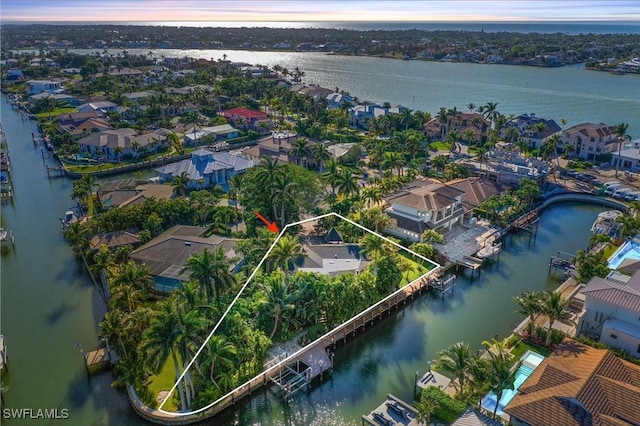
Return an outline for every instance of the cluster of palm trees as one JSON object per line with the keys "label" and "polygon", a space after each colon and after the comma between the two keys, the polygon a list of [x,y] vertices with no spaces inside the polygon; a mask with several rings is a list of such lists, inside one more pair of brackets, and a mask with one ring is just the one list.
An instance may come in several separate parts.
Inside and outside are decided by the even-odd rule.
{"label": "cluster of palm trees", "polygon": [[508,194],[502,195],[493,195],[486,200],[477,208],[476,212],[480,215],[482,215],[497,223],[506,224],[524,212],[532,208],[535,202],[539,200],[541,194],[540,189],[534,181],[525,178],[521,180],[520,186],[511,190]]}
{"label": "cluster of palm trees", "polygon": [[523,292],[514,298],[519,308],[517,312],[527,316],[529,320],[527,331],[526,339],[536,342],[540,341],[536,335],[536,320],[541,316],[547,317],[548,326],[544,343],[548,348],[553,342],[553,325],[557,322],[567,322],[571,320],[572,315],[567,309],[569,301],[562,298],[560,292],[550,291],[544,291],[540,292]]}
{"label": "cluster of palm trees", "polygon": [[450,376],[458,399],[466,401],[471,405],[478,402],[488,391],[496,394],[496,405],[492,416],[496,418],[498,403],[505,389],[514,389],[515,375],[515,369],[512,364],[510,352],[503,341],[491,340],[481,342],[486,348],[486,352],[473,354],[468,344],[461,342],[455,343],[446,349],[439,351],[433,367]]}

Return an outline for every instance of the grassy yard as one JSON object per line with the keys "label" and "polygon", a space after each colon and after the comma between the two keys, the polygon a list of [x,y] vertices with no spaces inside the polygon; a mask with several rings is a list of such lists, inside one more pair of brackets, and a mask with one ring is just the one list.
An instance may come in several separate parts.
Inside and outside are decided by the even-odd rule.
{"label": "grassy yard", "polygon": [[[158,393],[162,391],[169,391],[174,385],[176,380],[175,371],[172,358],[170,356],[157,374],[149,378],[149,384],[147,388],[154,397],[157,398]],[[166,403],[163,407],[164,410],[171,411],[177,411],[179,408],[172,395],[172,397],[168,399]],[[177,390],[173,393],[177,395]]]}
{"label": "grassy yard", "polygon": [[400,288],[406,285],[412,281],[425,274],[429,270],[425,267],[420,265],[416,262],[404,256],[401,256],[398,258],[400,262],[412,268],[402,274],[402,279],[400,283]]}
{"label": "grassy yard", "polygon": [[603,250],[605,258],[607,259],[620,247],[616,245],[611,243],[608,243],[605,249]]}
{"label": "grassy yard", "polygon": [[429,144],[429,148],[439,151],[449,151],[449,147],[445,144],[442,142],[438,141],[434,141]]}
{"label": "grassy yard", "polygon": [[78,110],[74,107],[67,107],[63,108],[57,108],[49,113],[50,112],[44,112],[36,114],[35,114],[37,118],[42,119],[47,119],[50,117],[54,117],[58,115],[77,111]]}
{"label": "grassy yard", "polygon": [[520,340],[514,347],[511,352],[513,356],[512,361],[514,364],[519,361],[524,354],[527,350],[531,350],[533,352],[537,353],[546,357],[548,357],[551,353],[549,349],[535,345],[531,343]]}

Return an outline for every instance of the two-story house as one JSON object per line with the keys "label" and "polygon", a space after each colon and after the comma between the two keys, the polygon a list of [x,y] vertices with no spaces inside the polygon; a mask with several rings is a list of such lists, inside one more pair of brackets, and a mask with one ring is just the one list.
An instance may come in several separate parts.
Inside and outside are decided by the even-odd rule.
{"label": "two-story house", "polygon": [[632,355],[640,358],[640,270],[631,277],[614,272],[605,278],[593,277],[581,292],[584,297],[584,307],[580,315],[577,329],[579,334],[595,338],[609,346],[626,350]]}
{"label": "two-story house", "polygon": [[138,134],[135,129],[125,128],[118,128],[120,129],[107,130],[92,134],[77,141],[81,151],[89,154],[94,158],[104,157],[109,161],[117,161],[124,157],[132,157],[137,158],[146,153],[153,153],[163,148],[168,148],[169,144],[167,137],[169,131],[165,129],[159,129],[153,132],[142,134]]}
{"label": "two-story house", "polygon": [[424,180],[417,180],[408,184],[400,191],[384,199],[390,207],[384,211],[390,216],[391,220],[385,231],[390,234],[411,241],[419,241],[422,233],[427,229],[431,229],[445,232],[450,230],[456,224],[462,223],[465,212],[462,199],[464,192],[454,187],[436,181]]}
{"label": "two-story house", "polygon": [[539,148],[553,135],[561,131],[561,127],[552,119],[546,119],[539,117],[532,113],[533,114],[523,114],[508,121],[505,128],[513,127],[517,129],[521,137],[522,137],[528,141],[529,146],[535,149]]}
{"label": "two-story house", "polygon": [[597,124],[591,123],[583,123],[564,130],[562,138],[562,142],[563,146],[570,145],[574,147],[576,156],[587,160],[596,160],[599,155],[616,151],[617,147],[617,138],[614,132],[614,127],[601,123]]}
{"label": "two-story house", "polygon": [[267,119],[267,114],[261,111],[253,110],[241,107],[231,108],[233,109],[224,110],[219,114],[232,121],[236,126],[240,126],[244,128],[248,128],[257,129],[257,122],[263,121]]}
{"label": "two-story house", "polygon": [[53,80],[30,80],[26,82],[27,88],[27,95],[33,95],[44,92],[53,93],[63,93],[65,89],[62,86],[62,82]]}

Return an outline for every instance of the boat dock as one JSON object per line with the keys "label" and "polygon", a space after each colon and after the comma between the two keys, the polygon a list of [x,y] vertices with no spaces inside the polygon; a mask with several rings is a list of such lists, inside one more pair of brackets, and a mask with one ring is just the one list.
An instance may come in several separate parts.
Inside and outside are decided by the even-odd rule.
{"label": "boat dock", "polygon": [[387,426],[417,426],[421,424],[417,421],[418,412],[414,407],[391,394],[387,394],[387,399],[378,407],[368,414],[362,416],[362,425]]}

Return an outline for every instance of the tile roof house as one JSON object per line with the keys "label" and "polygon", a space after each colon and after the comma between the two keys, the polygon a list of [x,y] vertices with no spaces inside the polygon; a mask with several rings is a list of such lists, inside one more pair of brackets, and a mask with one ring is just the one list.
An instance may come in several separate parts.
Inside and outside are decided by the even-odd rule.
{"label": "tile roof house", "polygon": [[592,160],[599,155],[613,152],[617,150],[617,137],[614,132],[614,127],[606,125],[602,123],[597,124],[593,123],[582,123],[565,130],[562,137],[562,145],[573,145],[575,148],[575,155],[586,160]]}
{"label": "tile roof house", "polygon": [[462,199],[462,206],[465,212],[466,219],[472,216],[473,209],[477,207],[490,197],[494,195],[500,194],[506,190],[501,184],[477,177],[468,177],[470,178],[458,179],[447,182],[446,185],[460,190],[463,192]]}
{"label": "tile roof house", "polygon": [[59,123],[59,128],[63,131],[73,136],[82,136],[91,133],[114,129],[106,120],[99,118],[89,118],[81,122],[71,121],[65,121],[61,120]]}
{"label": "tile roof house", "polygon": [[267,114],[261,111],[248,109],[241,107],[237,107],[231,109],[225,110],[220,113],[220,115],[232,121],[236,125],[241,125],[246,127],[255,128],[257,127],[257,122],[265,120],[268,118]]}
{"label": "tile roof house", "polygon": [[621,359],[606,349],[596,349],[567,338],[533,372],[520,387],[517,394],[507,405],[504,410],[510,417],[510,425],[546,426],[554,425],[571,426],[619,426],[640,424],[640,366]]}
{"label": "tile roof house", "polygon": [[105,185],[96,192],[101,205],[105,209],[127,206],[138,204],[152,198],[157,200],[164,199],[172,199],[174,190],[172,186],[163,184],[144,184],[142,185],[137,185],[133,188],[115,188]]}
{"label": "tile roof house", "polygon": [[474,138],[473,143],[479,142],[483,143],[486,142],[490,131],[490,122],[484,118],[481,114],[474,112],[460,112],[455,116],[443,123],[436,117],[423,124],[423,130],[426,136],[433,139],[441,139],[443,135],[443,129],[445,137],[450,131],[455,130],[464,138],[467,131],[473,132]]}
{"label": "tile roof house", "polygon": [[190,276],[188,272],[181,272],[185,264],[191,255],[201,255],[205,249],[213,252],[219,248],[223,248],[231,265],[230,271],[237,271],[242,264],[236,251],[236,240],[215,235],[203,237],[206,227],[176,225],[132,252],[130,257],[135,261],[148,266],[154,279],[155,287],[158,291],[170,292],[182,282],[188,281]]}
{"label": "tile roof house", "polygon": [[[513,127],[517,129],[522,137],[528,141],[529,145],[536,149],[542,145],[553,135],[562,131],[561,127],[552,119],[546,119],[538,117],[534,114],[523,114],[510,120],[506,123],[506,127]],[[545,128],[541,131],[537,131],[535,126],[540,124],[538,123],[545,123]]]}
{"label": "tile roof house", "polygon": [[489,417],[476,409],[468,409],[449,426],[501,426],[502,423]]}
{"label": "tile roof house", "polygon": [[462,203],[463,190],[436,181],[426,180],[416,180],[408,184],[400,191],[387,197],[386,202],[391,206],[384,211],[391,219],[390,223],[384,231],[390,234],[411,241],[419,241],[421,235],[426,229],[443,230],[451,230],[454,224],[461,224],[465,212]]}
{"label": "tile roof house", "polygon": [[129,128],[120,128],[118,129],[108,130],[92,134],[77,141],[81,151],[90,154],[94,157],[105,156],[108,161],[116,161],[126,156],[137,158],[144,152],[155,152],[162,148],[169,148],[169,143],[167,136],[169,131],[165,129],[161,129],[145,134],[137,134],[136,130]]}
{"label": "tile roof house", "polygon": [[584,307],[580,313],[577,327],[578,333],[592,338],[596,338],[601,342],[613,347],[625,350],[634,356],[640,358],[640,272],[636,272],[633,276],[629,277],[621,274],[611,274],[605,278],[593,277],[580,293],[584,298]]}
{"label": "tile roof house", "polygon": [[190,181],[188,187],[195,189],[200,189],[220,185],[224,190],[228,190],[228,182],[232,176],[243,173],[255,165],[254,161],[239,155],[232,154],[228,152],[214,152],[201,148],[191,153],[191,158],[174,163],[168,164],[155,170],[159,172],[160,176],[160,182],[165,182],[170,181],[176,176],[186,173]]}
{"label": "tile roof house", "polygon": [[140,238],[138,235],[137,230],[122,230],[118,231],[115,231],[93,236],[89,242],[89,249],[96,250],[102,245],[106,245],[110,250],[125,245],[130,245],[134,247],[138,246],[141,242]]}

